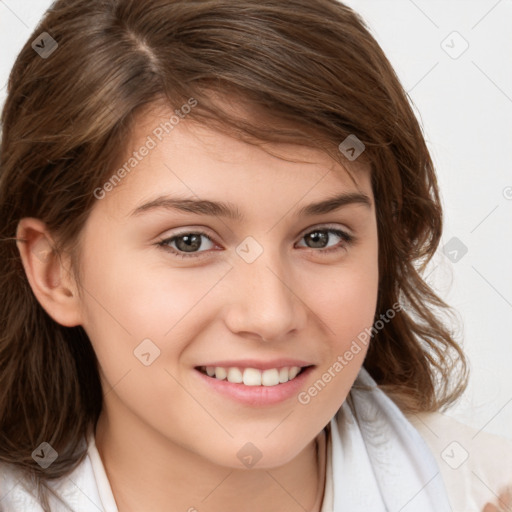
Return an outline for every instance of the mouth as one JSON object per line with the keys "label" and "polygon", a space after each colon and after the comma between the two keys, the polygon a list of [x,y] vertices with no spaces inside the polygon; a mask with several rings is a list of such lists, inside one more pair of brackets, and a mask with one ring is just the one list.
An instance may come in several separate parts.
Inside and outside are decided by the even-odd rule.
{"label": "mouth", "polygon": [[194,372],[198,385],[208,393],[213,393],[212,399],[217,400],[216,396],[226,398],[244,406],[265,408],[266,407],[283,405],[294,399],[311,378],[316,366],[308,361],[291,358],[269,359],[264,360],[248,358],[233,360],[218,360],[194,367]]}
{"label": "mouth", "polygon": [[308,365],[304,366],[285,366],[265,369],[261,369],[250,367],[228,366],[199,366],[194,368],[204,375],[214,380],[225,381],[234,384],[239,384],[250,387],[258,386],[267,387],[279,386],[294,380],[313,365]]}

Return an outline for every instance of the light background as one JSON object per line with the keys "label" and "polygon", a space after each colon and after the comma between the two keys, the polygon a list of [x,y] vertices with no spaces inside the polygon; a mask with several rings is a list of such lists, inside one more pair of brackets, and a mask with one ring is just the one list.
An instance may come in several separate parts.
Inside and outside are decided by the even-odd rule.
{"label": "light background", "polygon": [[[387,55],[415,106],[437,169],[445,215],[445,224],[441,246],[427,273],[428,281],[459,314],[462,329],[459,334],[471,364],[470,386],[458,404],[446,413],[472,426],[512,439],[512,245],[512,36],[512,0],[346,0],[347,4],[361,14]],[[0,0],[0,106],[4,103],[9,71],[20,49],[52,2],[47,0]]]}

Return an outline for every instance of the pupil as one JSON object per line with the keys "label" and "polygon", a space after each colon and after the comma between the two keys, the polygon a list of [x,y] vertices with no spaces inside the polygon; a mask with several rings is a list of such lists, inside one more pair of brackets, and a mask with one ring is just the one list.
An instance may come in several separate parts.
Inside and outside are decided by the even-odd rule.
{"label": "pupil", "polygon": [[[198,249],[201,244],[201,235],[184,235],[177,238],[176,243],[177,247],[181,250],[183,250],[186,252],[193,252],[194,249]],[[180,244],[181,239],[185,244]],[[179,246],[182,245],[182,247]]]}
{"label": "pupil", "polygon": [[314,245],[314,247],[322,247],[325,245],[323,244],[327,242],[327,233],[318,231],[320,232],[314,232],[309,235],[310,240],[315,244],[317,244],[320,239],[321,243],[318,245]]}

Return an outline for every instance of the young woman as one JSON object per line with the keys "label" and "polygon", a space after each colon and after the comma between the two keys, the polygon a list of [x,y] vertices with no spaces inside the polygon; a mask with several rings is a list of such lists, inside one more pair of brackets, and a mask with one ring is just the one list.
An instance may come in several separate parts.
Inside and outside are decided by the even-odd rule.
{"label": "young woman", "polygon": [[508,510],[506,486],[512,482],[512,445],[501,438],[472,430],[440,413],[463,393],[467,380],[466,358],[441,318],[447,307],[420,276],[437,247],[443,226],[435,172],[417,120],[389,62],[357,14],[335,0],[146,0],[59,0],[54,3],[17,58],[10,77],[4,110],[0,168],[0,324],[0,511],[227,511],[452,511]]}

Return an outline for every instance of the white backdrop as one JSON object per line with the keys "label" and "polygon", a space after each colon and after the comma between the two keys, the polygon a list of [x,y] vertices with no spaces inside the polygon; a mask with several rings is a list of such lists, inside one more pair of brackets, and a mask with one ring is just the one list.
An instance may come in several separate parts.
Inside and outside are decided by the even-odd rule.
{"label": "white backdrop", "polygon": [[[446,413],[474,427],[512,439],[512,256],[512,36],[512,0],[346,0],[347,4],[360,13],[383,48],[415,105],[437,168],[445,214],[445,224],[441,246],[428,272],[428,280],[445,300],[458,311],[462,328],[460,336],[471,364],[470,386],[461,401]],[[52,2],[48,0],[0,0],[0,105],[5,101],[8,74],[18,52]]]}

